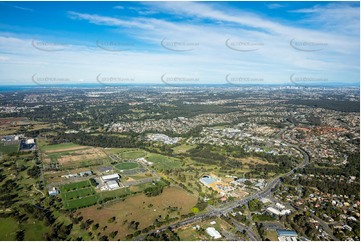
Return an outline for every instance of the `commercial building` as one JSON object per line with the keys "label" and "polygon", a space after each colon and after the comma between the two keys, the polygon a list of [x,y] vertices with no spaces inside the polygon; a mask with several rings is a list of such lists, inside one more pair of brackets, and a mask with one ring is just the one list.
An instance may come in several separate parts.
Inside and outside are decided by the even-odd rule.
{"label": "commercial building", "polygon": [[103,183],[104,184],[100,186],[101,191],[102,190],[112,190],[120,188],[119,183],[120,179],[120,175],[118,174],[112,174],[110,175],[106,175],[101,177],[101,179]]}
{"label": "commercial building", "polygon": [[276,231],[278,236],[278,240],[281,241],[297,241],[297,238],[298,236],[296,231],[292,230],[277,229]]}
{"label": "commercial building", "polygon": [[113,180],[118,181],[120,180],[120,178],[119,174],[113,174],[109,175],[106,175],[101,177],[104,182],[111,181],[115,181]]}
{"label": "commercial building", "polygon": [[200,182],[204,185],[208,187],[209,185],[217,181],[217,179],[213,177],[209,176],[202,176],[204,177],[200,178]]}
{"label": "commercial building", "polygon": [[59,194],[59,190],[55,187],[51,187],[53,188],[49,189],[48,193],[50,197],[51,196],[55,196]]}
{"label": "commercial building", "polygon": [[275,208],[271,207],[269,207],[265,210],[269,213],[273,215],[281,216],[291,214],[291,210],[287,209],[279,210]]}
{"label": "commercial building", "polygon": [[110,190],[114,190],[120,188],[120,187],[117,181],[109,181],[106,183],[109,189]]}
{"label": "commercial building", "polygon": [[88,170],[90,171],[80,172],[79,175],[83,177],[84,176],[89,176],[93,174],[92,171]]}
{"label": "commercial building", "polygon": [[222,238],[221,234],[213,227],[208,227],[206,230],[207,234],[213,238],[214,239],[218,239]]}

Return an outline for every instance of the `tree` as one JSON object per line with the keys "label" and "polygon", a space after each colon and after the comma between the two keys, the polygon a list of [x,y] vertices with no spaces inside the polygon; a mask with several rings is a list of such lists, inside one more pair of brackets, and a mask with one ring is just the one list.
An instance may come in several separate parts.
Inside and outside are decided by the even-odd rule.
{"label": "tree", "polygon": [[17,230],[16,235],[16,240],[19,241],[23,241],[24,240],[25,232],[24,230]]}

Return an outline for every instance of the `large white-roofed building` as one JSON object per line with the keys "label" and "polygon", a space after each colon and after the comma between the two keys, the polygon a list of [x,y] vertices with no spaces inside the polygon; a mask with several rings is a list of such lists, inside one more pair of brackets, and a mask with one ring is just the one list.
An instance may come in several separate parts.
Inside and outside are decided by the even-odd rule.
{"label": "large white-roofed building", "polygon": [[120,187],[117,181],[109,181],[106,183],[110,190],[114,190],[120,188]]}
{"label": "large white-roofed building", "polygon": [[218,239],[222,237],[220,233],[213,227],[208,227],[206,230],[207,234],[209,235],[214,239]]}
{"label": "large white-roofed building", "polygon": [[109,175],[106,175],[101,177],[104,182],[113,181],[113,180],[118,181],[120,180],[120,178],[119,174],[113,174]]}

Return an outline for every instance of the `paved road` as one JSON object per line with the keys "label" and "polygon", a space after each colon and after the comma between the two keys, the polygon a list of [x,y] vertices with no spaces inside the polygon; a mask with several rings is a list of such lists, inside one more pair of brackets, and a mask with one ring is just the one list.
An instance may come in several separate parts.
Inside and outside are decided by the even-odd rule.
{"label": "paved road", "polygon": [[326,222],[325,222],[321,219],[315,215],[313,214],[311,214],[311,217],[319,222],[320,224],[332,240],[336,241],[340,240],[336,238],[333,234],[333,232]]}
{"label": "paved road", "polygon": [[[241,200],[230,203],[223,207],[217,209],[213,209],[207,213],[203,214],[199,214],[178,222],[172,224],[152,231],[149,234],[153,232],[160,232],[164,231],[168,228],[172,228],[172,229],[196,222],[196,221],[214,216],[218,216],[225,215],[231,212],[235,207],[242,206],[250,201],[254,199],[258,199],[269,196],[272,190],[272,189],[281,183],[281,177],[285,177],[289,176],[294,173],[295,168],[296,169],[305,167],[309,162],[309,156],[307,152],[303,149],[299,147],[294,145],[288,144],[288,146],[293,148],[299,151],[303,156],[303,162],[297,165],[294,169],[271,180],[264,189],[249,196]],[[134,240],[143,240],[147,234],[136,237]]]}
{"label": "paved road", "polygon": [[251,239],[250,240],[254,241],[258,241],[260,240],[257,235],[256,235],[252,229],[240,223],[236,220],[233,218],[231,218],[231,221],[232,223],[238,231],[242,232],[243,230],[246,231],[247,236]]}
{"label": "paved road", "polygon": [[[336,241],[340,240],[338,239],[333,235],[333,231],[332,230],[325,221],[324,221],[315,215],[311,213],[310,216],[314,219],[319,222],[319,223],[327,234],[330,236],[328,237],[335,241]],[[289,206],[290,206],[296,210],[301,210],[297,207],[293,206],[289,204]]]}

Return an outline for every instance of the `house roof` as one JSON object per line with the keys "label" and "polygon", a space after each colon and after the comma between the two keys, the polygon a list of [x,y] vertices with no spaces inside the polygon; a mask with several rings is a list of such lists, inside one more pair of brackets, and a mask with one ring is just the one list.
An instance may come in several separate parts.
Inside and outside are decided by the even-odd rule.
{"label": "house roof", "polygon": [[296,237],[298,236],[296,231],[292,230],[277,229],[276,231],[277,231],[278,236],[287,236]]}

